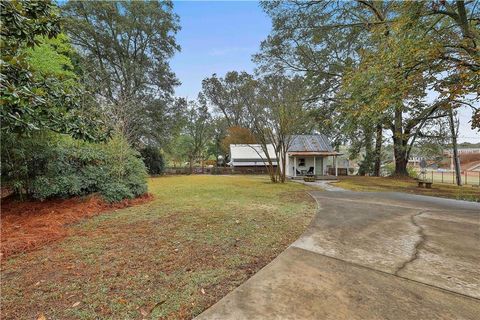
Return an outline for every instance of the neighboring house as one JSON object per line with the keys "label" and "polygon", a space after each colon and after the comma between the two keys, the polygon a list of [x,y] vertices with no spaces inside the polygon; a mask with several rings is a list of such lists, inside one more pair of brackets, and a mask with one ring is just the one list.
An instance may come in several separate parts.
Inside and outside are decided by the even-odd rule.
{"label": "neighboring house", "polygon": [[[245,169],[250,168],[252,169],[260,167],[264,168],[268,163],[266,155],[259,144],[230,144],[230,162],[227,164],[235,168],[241,168]],[[272,145],[268,145],[267,151],[275,167],[277,164],[276,154]]]}
{"label": "neighboring house", "polygon": [[[480,154],[480,148],[458,148],[457,151],[459,155],[466,154]],[[444,152],[445,155],[450,156],[453,154],[453,150],[451,149],[445,149]]]}
{"label": "neighboring house", "polygon": [[480,161],[476,161],[474,162],[467,164],[469,165],[464,166],[463,170],[467,171],[478,172],[480,173]]}
{"label": "neighboring house", "polygon": [[[348,167],[348,160],[342,159],[340,166],[336,158],[342,154],[334,150],[325,136],[317,134],[315,135],[297,135],[293,136],[291,144],[287,152],[286,163],[286,175],[291,178],[302,177],[308,175],[322,176],[335,175],[347,175]],[[229,165],[235,168],[252,168],[266,166],[267,162],[265,154],[259,145],[251,144],[232,144],[230,147],[230,160]],[[268,144],[268,153],[273,161],[274,165],[277,165],[277,161],[273,146]]]}

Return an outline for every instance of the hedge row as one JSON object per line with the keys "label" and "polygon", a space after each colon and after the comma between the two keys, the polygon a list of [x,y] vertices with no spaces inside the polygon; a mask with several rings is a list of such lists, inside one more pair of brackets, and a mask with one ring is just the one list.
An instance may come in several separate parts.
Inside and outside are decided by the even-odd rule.
{"label": "hedge row", "polygon": [[144,164],[138,152],[132,149],[124,139],[116,137],[105,143],[91,143],[73,139],[67,136],[49,133],[39,133],[35,137],[23,138],[12,136],[2,138],[2,186],[6,186],[21,194],[25,194],[36,199],[44,199],[58,197],[66,198],[73,196],[80,196],[93,193],[100,193],[106,201],[115,202],[127,198],[133,198],[147,192],[147,186],[146,182],[147,174]]}

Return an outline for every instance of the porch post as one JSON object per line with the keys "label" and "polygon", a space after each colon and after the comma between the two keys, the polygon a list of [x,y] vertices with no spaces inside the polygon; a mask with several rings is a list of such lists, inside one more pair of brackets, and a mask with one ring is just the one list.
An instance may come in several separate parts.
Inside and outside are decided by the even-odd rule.
{"label": "porch post", "polygon": [[294,177],[296,177],[296,170],[297,172],[296,168],[297,170],[296,156],[293,156],[294,160]]}
{"label": "porch post", "polygon": [[335,154],[335,176],[338,176],[338,165],[336,164],[338,164],[337,160],[337,156]]}
{"label": "porch post", "polygon": [[313,165],[314,168],[313,175],[316,176],[316,156],[314,156],[314,167]]}

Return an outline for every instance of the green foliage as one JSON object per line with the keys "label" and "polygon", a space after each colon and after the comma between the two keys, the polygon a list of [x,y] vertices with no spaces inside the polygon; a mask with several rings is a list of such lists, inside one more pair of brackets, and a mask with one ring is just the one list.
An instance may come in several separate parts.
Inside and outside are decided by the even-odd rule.
{"label": "green foliage", "polygon": [[[395,164],[393,163],[387,163],[389,164],[385,164],[383,168],[383,174],[381,175],[388,176],[394,176],[395,174]],[[414,167],[408,166],[407,167],[407,175],[413,178],[417,178],[418,177],[418,173]]]}
{"label": "green foliage", "polygon": [[[260,70],[272,73],[288,71],[305,76],[312,100],[317,100],[319,108],[318,115],[319,130],[327,130],[343,139],[367,149],[370,142],[359,138],[362,132],[376,128],[391,130],[398,175],[407,174],[406,166],[411,148],[421,137],[431,134],[426,130],[432,120],[446,116],[448,109],[468,106],[474,109],[478,103],[480,59],[477,1],[333,1],[326,4],[321,1],[264,1],[261,5],[272,20],[272,32],[261,46],[261,52],[255,56],[255,60],[261,63]],[[478,116],[474,116],[472,123],[473,128],[478,127]]]}
{"label": "green foliage", "polygon": [[25,51],[27,60],[33,69],[44,75],[49,75],[58,77],[63,80],[67,80],[71,79],[76,80],[77,76],[74,72],[74,66],[71,60],[71,57],[75,56],[76,52],[69,43],[69,39],[65,34],[61,33],[55,38],[40,37],[38,40],[39,44],[32,48],[27,48]]}
{"label": "green foliage", "polygon": [[209,78],[205,78],[202,82],[202,93],[215,108],[223,115],[228,127],[232,127],[236,126],[245,127],[249,126],[249,120],[246,114],[248,104],[253,104],[255,97],[255,81],[252,75],[245,72],[230,71],[225,74],[225,77],[221,78],[214,74]]}
{"label": "green foliage", "polygon": [[164,169],[164,159],[162,154],[160,151],[160,149],[152,146],[145,146],[147,147],[143,148],[140,152],[148,172],[151,175],[157,175],[163,173]]}
{"label": "green foliage", "polygon": [[196,103],[196,101],[190,101],[186,117],[185,134],[184,138],[180,140],[182,144],[184,144],[182,149],[186,151],[186,156],[190,162],[191,167],[196,160],[204,160],[206,157],[208,143],[213,136],[212,118],[209,112],[205,101],[201,95]]}
{"label": "green foliage", "polygon": [[67,1],[61,7],[65,22],[63,26],[74,44],[78,47],[85,84],[96,100],[101,101],[106,121],[124,135],[132,145],[139,146],[143,143],[160,145],[163,147],[168,137],[178,132],[179,114],[178,102],[172,98],[174,86],[179,84],[169,65],[169,60],[180,48],[176,42],[175,35],[179,28],[178,16],[173,12],[173,4],[169,1]]}
{"label": "green foliage", "polygon": [[395,170],[395,164],[393,163],[389,163],[384,165],[382,175],[385,176],[392,176],[394,174]]}
{"label": "green foliage", "polygon": [[58,39],[56,48],[50,46],[46,43],[60,34],[59,17],[57,7],[50,1],[2,1],[0,5],[2,22],[1,35],[2,54],[0,63],[1,69],[0,101],[2,105],[0,116],[2,123],[2,133],[14,133],[26,135],[38,130],[47,129],[61,133],[66,133],[76,137],[92,140],[106,138],[103,134],[103,127],[100,122],[81,111],[79,100],[80,93],[78,88],[72,84],[73,75],[66,72],[61,73],[58,69],[68,65],[69,58],[63,54],[67,45],[64,38]]}
{"label": "green foliage", "polygon": [[14,135],[4,138],[2,145],[2,184],[13,189],[18,193],[24,193],[36,199],[43,199],[55,197],[64,197],[79,196],[99,192],[107,201],[112,202],[141,195],[147,191],[145,167],[138,153],[129,147],[123,139],[116,137],[105,143],[94,143],[76,140],[68,136],[42,132],[31,138],[24,138]]}
{"label": "green foliage", "polygon": [[365,157],[359,164],[358,176],[359,175],[372,175],[374,171],[374,162],[373,158],[371,154],[370,153],[370,157],[367,153]]}

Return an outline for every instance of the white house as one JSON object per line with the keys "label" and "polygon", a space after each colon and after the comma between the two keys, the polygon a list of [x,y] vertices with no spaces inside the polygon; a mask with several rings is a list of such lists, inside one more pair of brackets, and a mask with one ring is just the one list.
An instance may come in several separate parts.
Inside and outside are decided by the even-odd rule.
{"label": "white house", "polygon": [[[337,161],[337,156],[342,155],[333,149],[325,136],[318,134],[313,135],[293,135],[290,147],[288,148],[286,160],[286,175],[291,178],[301,177],[311,175],[318,177],[336,175],[342,174],[346,176],[347,172],[348,162],[339,167]],[[253,144],[232,144],[230,147],[230,161],[229,165],[235,168],[247,168],[263,167],[268,163],[265,154],[259,145]],[[278,164],[274,150],[273,145],[268,145],[268,154],[273,161],[274,165]]]}
{"label": "white house", "polygon": [[[268,163],[266,155],[259,144],[230,144],[230,161],[228,164],[233,167],[265,167]],[[276,155],[274,149],[272,145],[267,145],[268,154],[272,161],[274,165],[277,165],[277,160]]]}
{"label": "white house", "polygon": [[340,171],[339,168],[337,158],[340,154],[334,150],[326,137],[320,134],[313,135],[295,135],[287,152],[286,175],[293,178],[311,175],[319,177],[333,175],[337,176],[338,174],[346,175],[348,170],[343,165]]}

